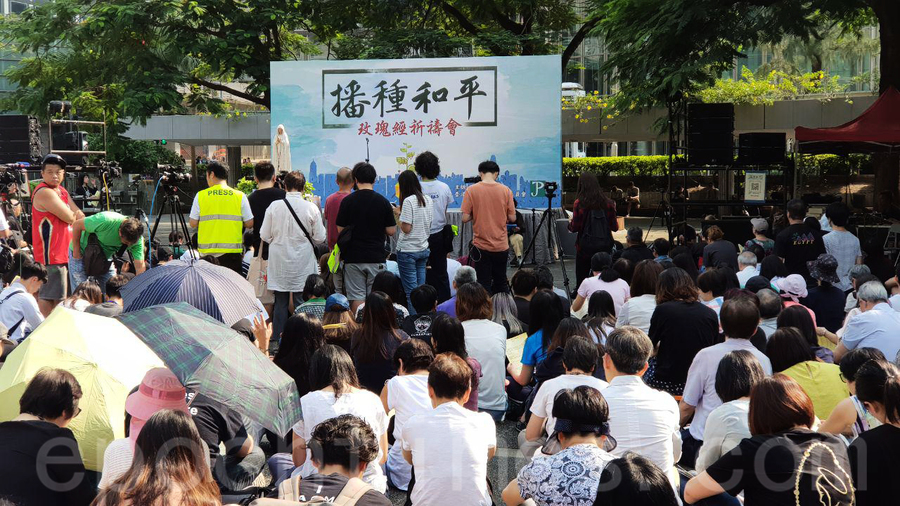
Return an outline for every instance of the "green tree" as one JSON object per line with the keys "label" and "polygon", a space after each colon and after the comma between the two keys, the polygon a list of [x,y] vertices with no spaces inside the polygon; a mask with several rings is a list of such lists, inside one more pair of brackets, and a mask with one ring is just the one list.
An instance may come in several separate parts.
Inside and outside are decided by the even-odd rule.
{"label": "green tree", "polygon": [[[638,108],[659,105],[668,105],[670,113],[681,114],[686,97],[714,84],[716,78],[730,68],[745,48],[782,42],[789,36],[805,40],[820,37],[823,27],[838,26],[842,33],[856,34],[863,26],[877,24],[879,28],[880,58],[879,90],[883,92],[891,86],[900,88],[900,4],[895,0],[593,0],[593,15],[603,18],[594,32],[605,38],[611,54],[600,71],[615,72],[621,91],[617,99],[619,107]],[[885,189],[898,194],[898,156],[876,157],[876,190]]]}
{"label": "green tree", "polygon": [[[832,32],[845,36],[855,34],[865,25],[880,24],[881,70],[879,87],[883,90],[892,85],[900,88],[900,6],[893,0],[594,0],[592,16],[603,18],[593,33],[603,36],[611,52],[603,70],[615,73],[621,90],[621,99],[632,106],[641,107],[669,104],[710,85],[725,71],[729,70],[745,48],[769,44],[781,44],[794,38],[804,41],[825,40],[823,33]],[[805,52],[820,55],[824,49],[812,47]],[[814,67],[822,64],[812,61]]]}
{"label": "green tree", "polygon": [[87,0],[56,0],[40,4],[18,16],[9,16],[0,21],[0,33],[6,49],[28,54],[26,58],[5,76],[19,87],[5,100],[4,107],[44,117],[49,100],[65,99],[89,102],[111,122],[126,117],[141,121],[160,111],[179,112],[196,111],[221,112],[228,108],[220,94],[226,94],[262,108],[269,106],[269,62],[296,58],[317,50],[307,39],[296,32],[304,26],[307,11],[299,0],[165,0],[153,1],[135,0],[97,1]]}
{"label": "green tree", "polygon": [[[327,42],[328,51],[342,59],[509,55],[529,55],[562,53],[562,71],[566,68],[569,60],[585,37],[599,22],[600,14],[584,15],[574,2],[566,0],[406,0],[387,2],[376,0],[312,0],[310,9],[313,13],[309,28],[319,40]],[[563,48],[552,41],[551,33],[573,30],[572,38]]]}

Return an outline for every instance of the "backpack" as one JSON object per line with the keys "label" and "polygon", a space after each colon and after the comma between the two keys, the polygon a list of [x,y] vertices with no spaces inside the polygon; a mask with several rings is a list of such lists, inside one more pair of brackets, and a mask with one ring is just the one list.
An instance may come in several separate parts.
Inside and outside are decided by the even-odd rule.
{"label": "backpack", "polygon": [[330,502],[319,496],[314,496],[303,502],[299,501],[301,477],[297,476],[281,483],[278,488],[278,499],[255,499],[250,506],[293,506],[308,505],[331,506],[354,506],[369,491],[373,488],[359,478],[351,478],[336,497]]}
{"label": "backpack", "polygon": [[609,252],[613,246],[613,241],[605,210],[589,210],[586,219],[579,242],[582,253],[593,254],[599,252]]}

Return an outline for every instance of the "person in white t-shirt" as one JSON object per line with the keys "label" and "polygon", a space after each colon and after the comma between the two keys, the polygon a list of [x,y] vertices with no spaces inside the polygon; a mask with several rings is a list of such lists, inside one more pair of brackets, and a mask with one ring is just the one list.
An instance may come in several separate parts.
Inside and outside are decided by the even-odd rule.
{"label": "person in white t-shirt", "polygon": [[429,394],[434,410],[415,415],[406,422],[402,432],[403,457],[415,468],[415,483],[410,493],[412,506],[444,505],[449,503],[470,506],[488,506],[493,504],[487,480],[487,463],[495,454],[497,443],[495,425],[490,415],[483,413],[473,413],[463,407],[471,391],[471,369],[465,360],[451,353],[437,355],[431,366],[428,379]]}
{"label": "person in white t-shirt", "polygon": [[584,279],[578,289],[576,299],[572,302],[571,311],[577,314],[595,291],[603,290],[609,293],[613,298],[617,316],[622,306],[630,299],[630,291],[628,283],[620,278],[618,271],[612,268],[612,257],[606,252],[595,253],[591,260],[592,275]]}
{"label": "person in white t-shirt", "polygon": [[426,272],[426,283],[434,287],[438,293],[438,301],[442,302],[451,298],[451,290],[450,281],[453,277],[453,273],[444,274],[448,271],[448,262],[447,255],[452,249],[452,235],[449,231],[447,220],[447,209],[455,200],[449,185],[437,179],[440,174],[439,158],[427,150],[419,154],[415,160],[415,171],[421,178],[422,192],[432,200],[433,217],[430,228],[430,234],[428,238],[429,259],[428,263],[430,267]]}
{"label": "person in white t-shirt", "polygon": [[386,465],[387,474],[391,484],[401,490],[406,491],[411,477],[411,466],[402,456],[402,431],[407,421],[416,414],[429,412],[433,409],[428,391],[428,369],[435,357],[429,344],[420,339],[409,339],[398,346],[392,361],[399,374],[388,381],[380,394],[386,412],[394,411],[394,432],[395,442],[390,448]]}
{"label": "person in white t-shirt", "polygon": [[583,385],[589,386],[601,391],[607,387],[608,383],[592,376],[599,359],[598,347],[587,337],[576,336],[570,338],[565,345],[562,358],[565,374],[540,384],[531,407],[531,416],[528,422],[526,429],[519,434],[519,450],[527,458],[531,458],[537,449],[544,444],[547,435],[552,433],[556,424],[556,420],[552,414],[555,398],[561,391]]}
{"label": "person in white t-shirt", "polygon": [[360,417],[370,425],[379,441],[379,454],[377,459],[369,463],[362,480],[383,494],[387,488],[386,478],[380,466],[385,463],[387,456],[387,431],[388,419],[380,398],[371,392],[361,389],[352,360],[345,350],[336,346],[327,344],[313,354],[310,366],[310,386],[314,390],[300,398],[302,419],[293,426],[292,462],[296,468],[292,473],[306,478],[318,472],[311,459],[307,444],[315,427],[323,421],[345,414],[350,414]]}
{"label": "person in white t-shirt", "polygon": [[493,313],[492,301],[486,290],[478,283],[468,283],[458,288],[456,306],[457,316],[464,329],[465,335],[465,346],[469,356],[477,360],[481,367],[482,377],[478,385],[478,411],[489,412],[495,421],[501,421],[507,406],[507,397],[505,387],[507,370],[506,365],[506,347],[507,333],[505,327],[491,320]]}
{"label": "person in white t-shirt", "polygon": [[394,206],[393,210],[397,217],[400,230],[396,246],[398,267],[402,284],[407,296],[408,306],[412,314],[416,314],[409,296],[413,289],[426,283],[426,264],[430,255],[428,242],[433,216],[433,206],[431,198],[424,194],[418,179],[413,171],[403,171],[398,178],[401,207]]}

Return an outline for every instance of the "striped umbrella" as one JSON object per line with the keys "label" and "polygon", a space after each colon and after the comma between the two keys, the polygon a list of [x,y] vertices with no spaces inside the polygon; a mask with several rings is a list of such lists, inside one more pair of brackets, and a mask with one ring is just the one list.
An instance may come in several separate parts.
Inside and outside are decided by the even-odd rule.
{"label": "striped umbrella", "polygon": [[161,304],[176,302],[185,302],[223,323],[229,326],[250,315],[260,311],[254,288],[248,281],[232,270],[201,260],[192,259],[184,261],[173,261],[148,270],[136,277],[122,288],[121,292],[124,302],[124,312],[126,313]]}
{"label": "striped umbrella", "polygon": [[257,349],[247,338],[184,302],[159,305],[119,316],[119,320],[153,351],[178,378],[187,389],[200,393],[249,418],[283,437],[301,417],[299,397],[295,381]]}

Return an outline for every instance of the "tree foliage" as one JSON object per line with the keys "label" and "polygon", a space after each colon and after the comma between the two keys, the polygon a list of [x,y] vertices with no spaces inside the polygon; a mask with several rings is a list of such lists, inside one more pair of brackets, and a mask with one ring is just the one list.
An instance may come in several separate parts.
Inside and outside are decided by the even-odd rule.
{"label": "tree foliage", "polygon": [[694,97],[705,103],[730,103],[750,105],[771,105],[777,100],[791,100],[813,95],[823,101],[828,101],[844,93],[849,85],[839,83],[840,76],[831,76],[822,71],[793,74],[774,70],[756,75],[747,68],[743,66],[741,80],[718,79],[711,87],[699,90]]}
{"label": "tree foliage", "polygon": [[[713,85],[717,77],[733,66],[736,59],[744,55],[744,49],[765,44],[775,44],[792,37],[801,40],[820,38],[822,26],[838,26],[842,33],[852,33],[876,19],[884,26],[887,16],[882,15],[876,4],[885,4],[887,0],[594,0],[593,15],[602,19],[594,32],[604,38],[611,55],[601,70],[615,73],[621,92],[617,98],[629,107],[646,107],[658,105],[670,105]],[[900,62],[893,62],[889,65],[900,66]]]}
{"label": "tree foliage", "polygon": [[159,1],[123,0],[97,2],[92,0],[56,0],[40,4],[18,16],[5,17],[0,24],[0,33],[6,49],[30,55],[5,75],[19,88],[5,100],[5,108],[45,116],[48,101],[63,99],[90,103],[110,121],[127,117],[141,121],[156,113],[198,111],[221,112],[228,107],[220,95],[224,93],[262,107],[269,105],[269,62],[296,58],[317,50],[306,38],[296,33],[305,23],[303,2],[296,0],[163,0]]}

